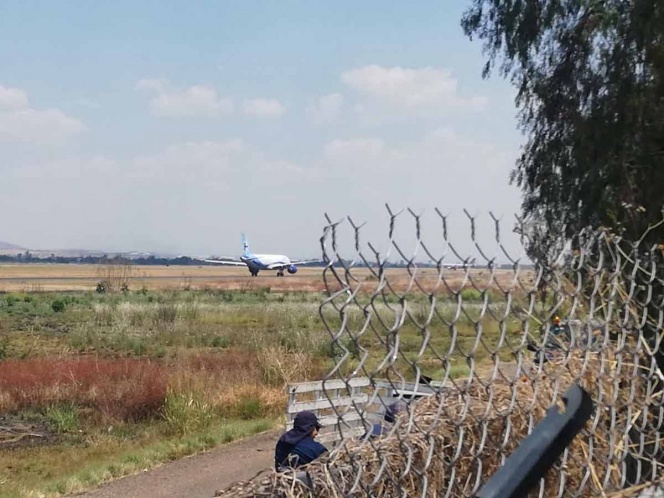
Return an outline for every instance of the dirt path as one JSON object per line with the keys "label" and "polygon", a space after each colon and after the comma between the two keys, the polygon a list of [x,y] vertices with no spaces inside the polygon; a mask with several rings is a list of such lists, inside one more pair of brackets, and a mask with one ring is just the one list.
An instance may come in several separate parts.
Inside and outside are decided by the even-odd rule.
{"label": "dirt path", "polygon": [[110,498],[114,497],[139,498],[212,498],[216,490],[223,489],[237,481],[248,480],[261,471],[273,466],[274,446],[278,437],[279,431],[270,431],[235,442],[203,454],[185,458],[169,463],[150,471],[116,480],[86,493],[74,495],[85,498]]}

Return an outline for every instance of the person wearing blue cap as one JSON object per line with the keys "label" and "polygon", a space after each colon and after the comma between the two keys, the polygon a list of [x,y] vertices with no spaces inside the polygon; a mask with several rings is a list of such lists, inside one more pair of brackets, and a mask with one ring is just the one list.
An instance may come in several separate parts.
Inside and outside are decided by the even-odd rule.
{"label": "person wearing blue cap", "polygon": [[310,411],[302,411],[297,414],[294,421],[292,429],[284,433],[278,441],[275,450],[275,469],[278,471],[285,468],[297,468],[313,461],[329,450],[326,447],[315,440],[321,426],[315,414]]}

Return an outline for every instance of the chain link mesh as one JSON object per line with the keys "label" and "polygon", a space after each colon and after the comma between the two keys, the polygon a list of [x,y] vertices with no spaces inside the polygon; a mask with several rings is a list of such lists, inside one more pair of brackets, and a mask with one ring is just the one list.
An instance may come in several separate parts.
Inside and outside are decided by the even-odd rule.
{"label": "chain link mesh", "polygon": [[[319,310],[336,360],[325,381],[341,380],[351,394],[353,379],[369,378],[368,400],[333,409],[344,437],[331,453],[307,466],[313,492],[291,472],[270,474],[262,479],[232,487],[222,496],[454,496],[473,496],[538,423],[574,382],[591,394],[595,410],[583,430],[550,469],[531,496],[664,496],[664,491],[655,489],[664,478],[662,436],[664,427],[662,342],[664,317],[664,265],[661,246],[645,247],[643,241],[626,241],[605,229],[580,232],[574,247],[556,242],[533,263],[509,251],[503,242],[502,223],[491,214],[491,248],[479,244],[476,218],[465,213],[470,232],[469,254],[463,254],[449,234],[447,217],[436,210],[439,229],[428,237],[443,244],[426,244],[421,216],[408,209],[395,214],[388,206],[389,224],[386,257],[362,237],[364,227],[349,218],[334,222],[329,219],[320,243],[327,266],[323,271],[326,293]],[[522,248],[534,255],[539,243],[537,228],[517,219],[516,232],[520,234]],[[350,413],[357,414],[369,433],[360,437],[344,423]],[[379,416],[399,398],[405,408],[391,424]],[[404,228],[415,244],[408,251],[397,239]],[[408,398],[415,385],[432,395]],[[368,437],[375,423],[382,427],[382,436]],[[337,392],[329,390],[323,389],[332,405]],[[403,268],[393,268],[389,261],[403,260]],[[461,266],[452,269],[450,259]]]}

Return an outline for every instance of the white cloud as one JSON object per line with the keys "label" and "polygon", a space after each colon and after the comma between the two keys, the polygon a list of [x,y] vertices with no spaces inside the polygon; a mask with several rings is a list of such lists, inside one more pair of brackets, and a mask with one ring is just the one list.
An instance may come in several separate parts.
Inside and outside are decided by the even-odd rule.
{"label": "white cloud", "polygon": [[133,163],[133,169],[135,176],[146,178],[159,178],[177,181],[190,178],[196,181],[205,181],[211,178],[218,178],[226,173],[233,157],[245,152],[246,146],[240,138],[222,142],[205,141],[201,142],[192,142],[170,145],[160,152],[152,155],[138,156]]}
{"label": "white cloud", "polygon": [[430,67],[416,69],[397,67],[384,67],[377,65],[370,65],[346,71],[342,75],[342,81],[351,88],[362,95],[382,105],[388,105],[396,108],[421,112],[457,109],[479,110],[485,107],[487,103],[485,97],[466,97],[461,95],[458,89],[458,83],[449,71]]}
{"label": "white cloud", "polygon": [[85,125],[77,119],[56,108],[40,110],[30,107],[28,96],[24,90],[0,86],[0,142],[19,142],[49,144],[62,142],[71,136],[86,131]]}
{"label": "white cloud", "polygon": [[335,121],[341,114],[344,104],[345,98],[339,93],[335,93],[321,96],[313,103],[307,107],[306,112],[313,121],[319,123],[327,123]]}
{"label": "white cloud", "polygon": [[368,167],[386,151],[385,143],[382,139],[370,138],[360,138],[356,139],[344,140],[337,139],[326,144],[323,150],[323,158],[333,164],[348,167],[363,166]]}
{"label": "white cloud", "polygon": [[97,102],[93,100],[81,98],[74,101],[74,104],[85,108],[92,109],[99,109],[103,106]]}
{"label": "white cloud", "polygon": [[245,114],[253,117],[274,118],[282,116],[286,110],[285,106],[278,100],[274,99],[262,99],[252,99],[244,100],[243,105],[243,110]]}
{"label": "white cloud", "polygon": [[199,116],[214,117],[224,114],[233,113],[233,103],[231,99],[219,97],[214,87],[206,85],[196,85],[183,89],[174,89],[164,80],[142,79],[137,84],[137,89],[151,92],[153,96],[150,102],[150,108],[153,115],[163,117],[186,117]]}
{"label": "white cloud", "polygon": [[83,179],[87,177],[98,179],[100,185],[109,186],[106,182],[109,178],[119,175],[118,163],[114,160],[104,156],[98,155],[87,159],[81,157],[71,156],[64,157],[42,163],[32,164],[20,168],[15,174],[16,178],[50,182],[60,179],[70,180]]}
{"label": "white cloud", "polygon": [[[334,220],[349,215],[358,223],[368,222],[362,230],[362,241],[371,241],[381,247],[387,233],[386,202],[396,211],[409,207],[417,213],[424,212],[423,236],[432,251],[439,256],[445,254],[440,218],[434,213],[434,207],[450,216],[447,227],[452,241],[462,253],[477,255],[470,244],[469,221],[463,211],[464,207],[473,215],[478,215],[478,239],[482,248],[502,261],[504,257],[495,241],[494,227],[489,216],[489,210],[502,219],[502,239],[510,252],[517,250],[518,240],[512,233],[514,214],[519,212],[519,193],[516,187],[509,185],[509,174],[518,151],[508,149],[460,135],[450,128],[439,128],[415,140],[397,143],[377,138],[360,138],[330,141],[325,147],[317,167],[322,171],[324,188],[318,191],[337,196],[337,200],[324,207]],[[400,219],[400,233],[415,234],[412,217],[406,212]],[[404,247],[406,252],[414,251],[414,238]]]}
{"label": "white cloud", "polygon": [[15,88],[11,88],[0,85],[0,111],[7,110],[19,110],[28,108],[29,102],[27,93],[23,90]]}

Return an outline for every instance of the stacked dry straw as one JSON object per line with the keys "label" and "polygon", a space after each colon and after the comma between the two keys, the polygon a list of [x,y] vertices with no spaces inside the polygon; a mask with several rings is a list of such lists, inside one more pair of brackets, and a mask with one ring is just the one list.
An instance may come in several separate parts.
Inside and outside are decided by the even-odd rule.
{"label": "stacked dry straw", "polygon": [[629,430],[637,426],[642,440],[659,445],[655,430],[662,394],[653,392],[648,376],[639,371],[637,356],[623,352],[618,356],[608,350],[603,352],[576,351],[545,364],[541,371],[531,365],[532,374],[513,380],[499,378],[489,382],[473,379],[434,398],[425,398],[411,405],[410,413],[403,415],[395,431],[373,442],[348,441],[325,457],[306,467],[314,483],[313,494],[289,473],[271,473],[262,479],[236,485],[216,495],[228,498],[314,496],[319,498],[349,496],[395,497],[437,496],[468,497],[500,467],[503,457],[508,457],[554,403],[562,406],[561,397],[571,384],[578,383],[592,395],[596,410],[585,429],[571,444],[566,455],[548,473],[545,479],[544,496],[630,496],[624,489],[625,463],[629,456],[651,462],[653,457],[639,454],[645,451],[630,444]]}

